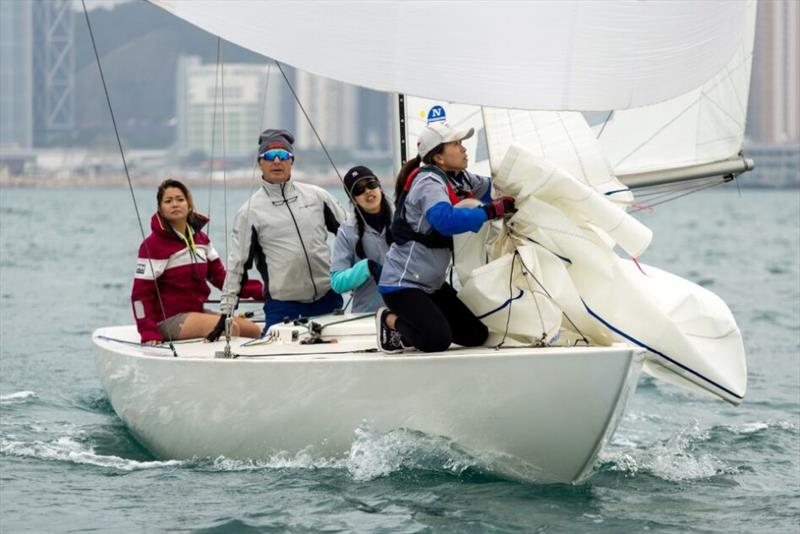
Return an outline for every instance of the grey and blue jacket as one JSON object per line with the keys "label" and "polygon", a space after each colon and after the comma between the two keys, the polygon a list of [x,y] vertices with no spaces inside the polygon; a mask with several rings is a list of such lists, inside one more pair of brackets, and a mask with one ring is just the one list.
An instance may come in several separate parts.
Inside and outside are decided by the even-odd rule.
{"label": "grey and blue jacket", "polygon": [[[450,180],[452,185],[486,202],[490,199],[491,179],[465,171],[447,175],[440,170],[424,167],[414,179],[408,192],[404,194],[403,204],[398,209],[394,217],[404,217],[405,222],[416,232],[425,234],[433,230],[445,236],[451,236],[468,231],[477,232],[487,219],[486,211],[481,208],[453,208],[445,180]],[[431,293],[441,288],[446,279],[451,257],[451,248],[429,247],[418,241],[413,240],[400,244],[396,242],[392,244],[386,256],[380,280],[379,291],[383,294],[403,289],[414,288]]]}
{"label": "grey and blue jacket", "polygon": [[338,293],[342,293],[352,290],[352,312],[358,313],[375,311],[382,303],[376,284],[366,262],[370,260],[379,265],[383,265],[389,246],[386,241],[386,227],[380,233],[369,224],[365,224],[362,242],[365,258],[358,258],[356,251],[356,245],[358,241],[358,222],[355,215],[340,226],[334,243],[330,269],[333,289]]}
{"label": "grey and blue jacket", "polygon": [[221,298],[221,312],[230,314],[236,306],[239,292],[250,268],[255,266],[263,279],[266,299],[309,303],[322,298],[330,289],[330,251],[327,241],[328,233],[336,233],[341,222],[346,219],[346,213],[329,192],[317,186],[289,181],[279,184],[272,184],[262,180],[261,186],[238,211],[234,219],[231,243],[227,264],[228,270]]}

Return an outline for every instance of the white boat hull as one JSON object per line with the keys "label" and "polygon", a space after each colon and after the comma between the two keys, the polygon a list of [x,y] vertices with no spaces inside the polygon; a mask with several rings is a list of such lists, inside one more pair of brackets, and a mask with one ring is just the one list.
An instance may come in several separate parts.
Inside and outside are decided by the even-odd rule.
{"label": "white boat hull", "polygon": [[[506,476],[540,482],[578,482],[589,474],[594,460],[612,434],[637,381],[642,362],[641,352],[628,346],[567,348],[456,349],[434,354],[413,353],[394,355],[346,352],[371,341],[354,335],[355,342],[320,345],[269,346],[269,355],[215,360],[213,353],[222,349],[222,342],[178,345],[179,358],[170,357],[170,352],[111,340],[138,341],[134,326],[101,328],[94,333],[99,374],[114,409],[139,442],[159,458],[224,457],[239,459],[262,459],[283,451],[294,453],[308,448],[325,457],[346,456],[359,425],[381,432],[402,428],[447,438],[486,463],[485,467]],[[238,339],[231,346],[244,355],[247,351]]]}

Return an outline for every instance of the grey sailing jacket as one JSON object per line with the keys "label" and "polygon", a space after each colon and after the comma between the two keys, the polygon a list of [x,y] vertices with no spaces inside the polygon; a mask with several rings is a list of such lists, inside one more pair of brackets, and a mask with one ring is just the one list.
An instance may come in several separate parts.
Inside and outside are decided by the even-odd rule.
{"label": "grey sailing jacket", "polygon": [[[358,239],[357,221],[354,214],[344,223],[340,226],[334,244],[330,269],[331,273],[348,269],[361,259],[356,254],[356,246]],[[379,294],[374,279],[370,276],[364,283],[352,292],[352,312],[357,313],[375,311],[383,302]],[[364,229],[362,244],[367,258],[383,266],[386,253],[390,247],[386,241],[386,227],[380,233],[367,224]]]}
{"label": "grey sailing jacket", "polygon": [[[401,246],[396,242],[392,244],[386,256],[379,284],[381,292],[389,292],[404,288],[414,288],[430,293],[437,291],[445,282],[451,259],[451,250],[446,248],[429,248],[419,242],[409,241]],[[405,219],[416,232],[425,233],[432,229],[426,215],[431,208],[441,202],[451,203],[444,179],[438,174],[432,171],[422,169],[414,180],[405,201]],[[491,179],[464,171],[465,182],[464,189],[470,191],[477,198],[483,197],[491,186]]]}
{"label": "grey sailing jacket", "polygon": [[327,242],[328,232],[335,234],[347,215],[330,193],[317,186],[289,181],[279,184],[272,184],[262,180],[261,186],[238,211],[234,220],[231,243],[227,265],[228,270],[221,298],[221,313],[231,314],[236,306],[244,275],[254,264],[263,279],[266,298],[287,301],[312,302],[321,298],[330,290],[329,268],[330,252]]}

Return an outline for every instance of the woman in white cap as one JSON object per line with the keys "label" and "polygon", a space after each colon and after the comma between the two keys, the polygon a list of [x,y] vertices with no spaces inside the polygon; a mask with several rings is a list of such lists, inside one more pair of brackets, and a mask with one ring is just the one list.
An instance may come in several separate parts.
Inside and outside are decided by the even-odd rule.
{"label": "woman in white cap", "polygon": [[355,313],[374,312],[382,303],[376,284],[387,252],[392,242],[391,225],[393,210],[383,193],[379,180],[373,171],[364,166],[357,166],[350,169],[344,176],[344,186],[354,206],[354,213],[348,220],[340,225],[334,242],[330,268],[332,289],[339,294],[352,291],[352,304],[351,311]]}
{"label": "woman in white cap", "polygon": [[[411,345],[422,352],[436,352],[445,350],[453,343],[464,346],[478,346],[483,344],[488,336],[488,330],[458,298],[455,289],[445,281],[452,254],[452,236],[469,231],[477,232],[486,221],[502,217],[515,211],[513,197],[491,198],[491,179],[467,172],[468,158],[462,141],[474,135],[474,129],[458,131],[441,122],[428,125],[421,133],[418,143],[418,155],[402,168],[397,178],[395,193],[396,210],[392,225],[393,242],[386,257],[378,289],[388,307],[379,309],[376,316],[379,347],[385,352],[398,352]],[[466,198],[480,199],[485,204],[475,208],[454,208],[455,204]]]}

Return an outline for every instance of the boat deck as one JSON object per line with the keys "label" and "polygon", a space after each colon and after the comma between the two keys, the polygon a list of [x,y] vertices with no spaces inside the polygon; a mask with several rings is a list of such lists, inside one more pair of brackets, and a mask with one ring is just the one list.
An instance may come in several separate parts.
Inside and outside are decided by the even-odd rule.
{"label": "boat deck", "polygon": [[[467,349],[453,344],[447,351],[435,353],[425,353],[411,349],[395,354],[385,354],[377,348],[374,319],[370,317],[345,316],[344,319],[352,319],[344,322],[342,316],[324,316],[314,321],[323,326],[321,343],[305,343],[309,337],[309,327],[302,325],[280,325],[285,334],[257,339],[235,337],[231,339],[231,351],[235,359],[290,359],[294,360],[420,358],[448,358],[470,356],[506,355],[534,350],[543,354],[549,354],[567,351],[573,353],[577,349],[588,352],[602,352],[615,349],[608,347],[567,347],[563,346],[533,347],[526,345],[505,344],[501,350],[492,345]],[[139,335],[134,325],[100,328],[93,335],[95,343],[102,348],[129,355],[163,357],[173,356],[167,343],[153,346],[139,344]],[[221,359],[225,344],[224,340],[209,342],[199,339],[177,341],[173,343],[178,357],[186,359]],[[292,330],[298,333],[292,337]]]}

